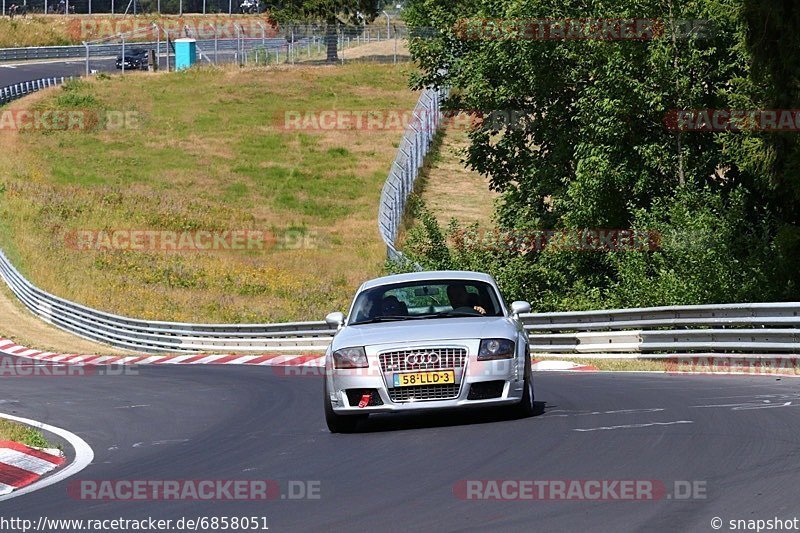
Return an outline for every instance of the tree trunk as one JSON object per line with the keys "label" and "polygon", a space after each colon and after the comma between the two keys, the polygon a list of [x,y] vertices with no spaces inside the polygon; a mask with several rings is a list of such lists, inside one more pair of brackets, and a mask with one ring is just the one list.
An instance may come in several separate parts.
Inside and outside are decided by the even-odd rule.
{"label": "tree trunk", "polygon": [[338,39],[337,30],[335,21],[328,21],[326,27],[325,42],[326,40],[327,57],[326,61],[329,63],[333,63],[338,62],[338,55],[337,51]]}

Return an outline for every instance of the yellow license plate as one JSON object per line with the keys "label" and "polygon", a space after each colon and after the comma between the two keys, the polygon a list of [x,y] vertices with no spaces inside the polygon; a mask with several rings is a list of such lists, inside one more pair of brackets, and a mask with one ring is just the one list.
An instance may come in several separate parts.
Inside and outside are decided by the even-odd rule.
{"label": "yellow license plate", "polygon": [[451,384],[455,383],[455,377],[454,370],[446,370],[442,371],[433,371],[406,373],[394,373],[393,380],[394,387],[416,386],[423,385],[428,385]]}

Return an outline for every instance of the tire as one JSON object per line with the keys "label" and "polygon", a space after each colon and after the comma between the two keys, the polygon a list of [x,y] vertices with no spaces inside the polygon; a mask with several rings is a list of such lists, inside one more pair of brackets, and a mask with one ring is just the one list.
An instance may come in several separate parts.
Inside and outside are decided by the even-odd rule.
{"label": "tire", "polygon": [[524,381],[524,389],[523,396],[519,404],[514,406],[514,412],[518,418],[527,418],[531,416],[535,413],[534,395],[532,375],[530,356],[526,356],[525,362]]}
{"label": "tire", "polygon": [[328,428],[331,433],[351,433],[355,431],[359,422],[366,419],[369,415],[339,415],[334,412],[330,401],[330,397],[327,385],[327,379],[325,379],[324,390],[324,406],[326,423]]}

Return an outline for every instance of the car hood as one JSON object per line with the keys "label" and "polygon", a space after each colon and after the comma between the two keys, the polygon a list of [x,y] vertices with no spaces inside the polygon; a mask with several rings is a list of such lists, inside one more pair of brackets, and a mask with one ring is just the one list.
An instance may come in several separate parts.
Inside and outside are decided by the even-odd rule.
{"label": "car hood", "polygon": [[505,317],[468,317],[461,318],[423,319],[348,326],[339,331],[333,340],[332,349],[337,349],[350,346],[364,346],[403,342],[431,341],[435,342],[459,339],[475,339],[497,337],[515,339],[517,332],[515,321]]}

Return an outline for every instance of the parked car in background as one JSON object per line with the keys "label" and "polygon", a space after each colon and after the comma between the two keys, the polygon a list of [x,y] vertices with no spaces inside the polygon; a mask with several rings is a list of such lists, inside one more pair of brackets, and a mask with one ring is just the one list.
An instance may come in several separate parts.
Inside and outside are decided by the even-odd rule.
{"label": "parked car in background", "polygon": [[258,0],[243,0],[240,5],[240,10],[242,14],[255,14],[260,12],[260,6]]}
{"label": "parked car in background", "polygon": [[[148,50],[140,48],[132,48],[129,50],[125,49],[124,66],[124,70],[144,70],[148,69]],[[123,57],[121,55],[116,57],[116,68],[121,70],[123,67]]]}

